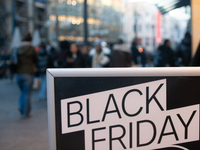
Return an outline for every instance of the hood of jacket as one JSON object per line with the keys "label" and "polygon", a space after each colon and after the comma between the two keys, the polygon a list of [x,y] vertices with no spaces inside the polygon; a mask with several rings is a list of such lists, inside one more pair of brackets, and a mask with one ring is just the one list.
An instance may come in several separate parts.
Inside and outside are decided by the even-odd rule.
{"label": "hood of jacket", "polygon": [[18,55],[27,55],[32,54],[32,51],[29,49],[34,49],[34,48],[31,43],[32,42],[22,42],[22,43],[18,50]]}

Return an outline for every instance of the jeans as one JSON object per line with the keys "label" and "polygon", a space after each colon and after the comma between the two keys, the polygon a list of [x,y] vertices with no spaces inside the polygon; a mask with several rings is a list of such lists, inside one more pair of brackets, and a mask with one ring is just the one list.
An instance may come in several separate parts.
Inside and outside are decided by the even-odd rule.
{"label": "jeans", "polygon": [[34,75],[30,74],[22,73],[18,73],[20,74],[16,74],[16,80],[21,92],[20,95],[19,100],[19,104],[18,106],[21,113],[22,117],[26,117],[29,116],[30,110],[31,109],[30,102],[32,87],[33,83],[33,79]]}
{"label": "jeans", "polygon": [[46,82],[46,74],[41,74],[40,76],[41,80],[40,91],[39,92],[39,96],[40,100],[46,100],[47,96],[47,92],[46,91],[47,87]]}

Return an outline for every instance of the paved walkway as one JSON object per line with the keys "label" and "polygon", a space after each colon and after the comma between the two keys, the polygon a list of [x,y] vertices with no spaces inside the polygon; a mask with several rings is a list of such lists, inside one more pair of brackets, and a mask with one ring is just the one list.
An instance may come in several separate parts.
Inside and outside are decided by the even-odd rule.
{"label": "paved walkway", "polygon": [[31,117],[27,119],[21,119],[20,115],[17,108],[18,104],[18,99],[20,91],[19,90],[16,84],[8,79],[0,79],[0,149],[3,150],[48,150],[48,134],[47,111],[47,106],[46,101],[39,101],[38,95],[38,91],[33,91],[31,99],[32,101],[32,110]]}

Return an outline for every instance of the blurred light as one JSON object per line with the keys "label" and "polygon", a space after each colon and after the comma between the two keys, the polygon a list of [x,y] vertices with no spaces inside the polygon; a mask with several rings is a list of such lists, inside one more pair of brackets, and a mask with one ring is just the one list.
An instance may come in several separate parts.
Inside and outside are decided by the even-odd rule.
{"label": "blurred light", "polygon": [[[59,15],[58,18],[59,21],[63,22],[64,21],[68,21],[73,23],[71,24],[78,24],[78,25],[84,22],[84,21],[83,17],[68,16],[64,15]],[[98,25],[102,22],[98,19],[90,18],[89,17],[87,21],[88,23],[89,24],[93,24]],[[56,16],[54,15],[50,15],[49,19],[52,21],[55,21],[56,20]]]}
{"label": "blurred light", "polygon": [[83,41],[84,39],[84,37],[80,36],[59,36],[59,39],[60,41],[65,40],[74,40]]}
{"label": "blurred light", "polygon": [[74,6],[78,3],[75,1],[73,1],[72,4]]}
{"label": "blurred light", "polygon": [[51,15],[50,18],[50,20],[55,21],[56,20],[56,16],[55,15]]}
{"label": "blurred light", "polygon": [[66,21],[66,16],[64,15],[60,15],[58,18],[59,21]]}
{"label": "blurred light", "polygon": [[99,37],[88,37],[88,41],[95,41],[99,40]]}
{"label": "blurred light", "polygon": [[102,4],[106,6],[111,6],[112,5],[112,1],[110,0],[101,0]]}
{"label": "blurred light", "polygon": [[87,24],[97,24],[95,25],[100,24],[100,20],[91,18],[88,18],[87,22],[89,23]]}
{"label": "blurred light", "polygon": [[68,0],[67,3],[69,5],[73,4],[72,3],[71,0]]}
{"label": "blurred light", "polygon": [[72,24],[76,24],[76,20],[74,20],[76,19],[72,20]]}
{"label": "blurred light", "polygon": [[77,20],[76,23],[78,25],[80,25],[81,21],[79,20]]}
{"label": "blurred light", "polygon": [[142,47],[141,46],[138,50],[139,53],[142,53],[144,51]]}
{"label": "blurred light", "polygon": [[[62,21],[67,21],[72,22],[72,20],[76,20],[76,23],[79,24],[83,23],[84,21],[83,17],[68,16],[64,15],[59,15],[58,18],[59,21],[64,22]],[[55,21],[56,20],[56,16],[54,15],[50,15],[49,19],[52,21]]]}

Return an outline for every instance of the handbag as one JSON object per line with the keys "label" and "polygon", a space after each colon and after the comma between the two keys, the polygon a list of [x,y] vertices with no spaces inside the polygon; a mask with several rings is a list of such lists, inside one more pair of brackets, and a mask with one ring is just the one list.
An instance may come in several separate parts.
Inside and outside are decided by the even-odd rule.
{"label": "handbag", "polygon": [[41,82],[39,77],[35,77],[33,81],[33,86],[31,87],[35,90],[39,89],[40,87],[40,82]]}

